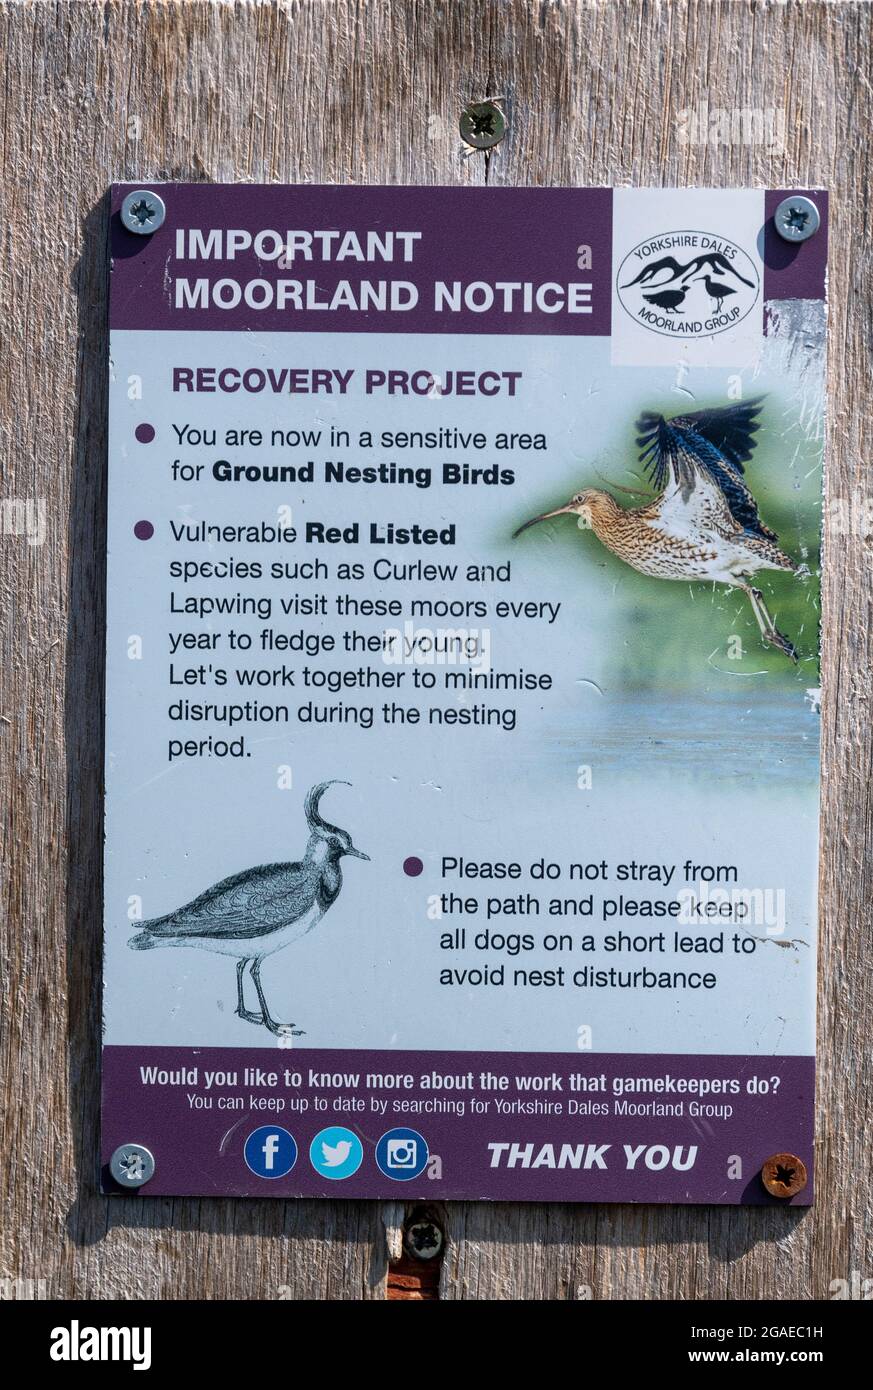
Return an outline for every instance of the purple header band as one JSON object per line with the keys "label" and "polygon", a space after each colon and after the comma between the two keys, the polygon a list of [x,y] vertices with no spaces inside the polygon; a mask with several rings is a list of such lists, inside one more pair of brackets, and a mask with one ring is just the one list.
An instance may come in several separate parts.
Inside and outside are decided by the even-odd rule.
{"label": "purple header band", "polygon": [[[157,1170],[140,1195],[178,1195],[446,1199],[807,1205],[812,1201],[814,1058],[784,1057],[375,1051],[263,1048],[108,1047],[103,1052],[103,1189],[118,1192],[106,1166],[116,1146],[138,1142],[153,1151]],[[423,1137],[437,1162],[409,1182],[386,1176],[376,1163],[376,1144],[392,1128],[411,1128]],[[364,1148],[361,1165],[352,1176],[339,1181],[322,1178],[309,1161],[310,1143],[320,1131],[334,1125],[354,1130]],[[243,1153],[246,1137],[263,1126],[284,1128],[294,1137],[299,1155],[284,1177],[259,1178],[247,1168]],[[811,1176],[807,1187],[787,1203],[766,1194],[759,1177],[764,1161],[781,1152],[800,1157]],[[530,1105],[530,1113],[500,1113],[498,1102]],[[232,1074],[207,1088],[206,1072]],[[658,1105],[681,1106],[662,1114],[649,1111]],[[367,1074],[380,1074],[384,1083],[367,1085]],[[502,1089],[482,1076],[507,1079]],[[462,1116],[443,1103],[463,1104]],[[638,1089],[627,1091],[627,1078],[635,1079]]]}
{"label": "purple header band", "polygon": [[[153,186],[167,203],[164,226],[148,237],[131,233],[122,225],[118,211],[126,194],[143,185],[116,185],[112,191],[111,242],[112,266],[111,327],[117,329],[205,329],[210,330],[545,334],[608,336],[611,322],[612,195],[611,189],[568,189],[170,184]],[[277,280],[314,282],[311,293],[325,303],[344,279],[355,290],[361,281],[402,280],[416,285],[418,305],[406,311],[336,307],[329,312],[311,307],[249,307],[243,300],[235,307],[175,308],[176,278],[265,282],[275,289]],[[186,250],[192,228],[206,236],[214,229],[256,233],[269,229],[284,237],[288,230],[354,232],[365,244],[367,233],[418,232],[419,240],[397,243],[393,260],[320,259],[321,243],[313,243],[313,260],[296,258],[282,267],[275,258],[257,258],[254,248],[242,250],[234,257],[177,259],[177,233],[184,233]],[[509,312],[502,310],[504,291],[496,291],[501,305],[481,312],[465,306],[455,313],[434,308],[434,287],[436,281],[463,285],[530,284],[533,296],[541,286],[580,286],[579,301],[592,312],[551,312],[535,303],[525,312],[520,289]],[[590,247],[591,268],[579,268],[580,247]],[[558,296],[547,289],[544,302],[553,306]],[[412,250],[412,260],[402,258],[406,245]],[[269,288],[257,291],[269,299]]]}
{"label": "purple header band", "polygon": [[[149,237],[129,232],[118,215],[124,196],[141,185],[114,185],[111,203],[112,286],[110,320],[112,329],[203,329],[211,331],[307,331],[608,336],[611,328],[613,195],[611,189],[406,187],[209,184],[156,184],[167,208],[165,224]],[[815,201],[823,219],[820,231],[806,243],[788,244],[776,232],[772,214],[788,190],[765,192],[765,224],[762,230],[765,300],[826,297],[828,197],[822,190],[793,190]],[[291,261],[281,265],[275,256],[275,240],[266,256],[243,244],[229,257],[224,236],[210,245],[210,234],[230,231],[254,237],[261,232],[333,232],[327,260],[321,257],[325,243],[313,238],[310,261],[298,245]],[[403,281],[415,286],[418,301],[409,309],[337,306],[325,311],[343,281],[357,303],[363,281]],[[397,239],[391,259],[334,258],[348,232],[366,248],[367,234],[418,233],[417,239]],[[436,308],[435,284],[462,286],[461,309]],[[234,285],[246,286],[263,307],[250,307],[243,296],[234,304]],[[177,300],[179,280],[186,280],[197,306]],[[210,253],[191,255],[191,233],[200,233],[198,250]],[[196,282],[208,281],[206,301],[200,304]],[[279,306],[279,281],[285,282],[286,305]],[[508,310],[503,286],[516,286]],[[568,311],[573,285],[576,289],[575,312]],[[483,308],[490,288],[496,302]],[[578,263],[587,246],[591,262]],[[185,254],[177,256],[180,233]]]}

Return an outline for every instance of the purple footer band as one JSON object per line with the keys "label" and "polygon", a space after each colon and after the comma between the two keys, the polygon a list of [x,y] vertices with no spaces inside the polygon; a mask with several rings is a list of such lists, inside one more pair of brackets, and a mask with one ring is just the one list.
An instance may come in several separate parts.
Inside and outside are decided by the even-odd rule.
{"label": "purple footer band", "polygon": [[[805,1163],[811,1181],[790,1203],[807,1206],[812,1200],[814,1058],[617,1054],[462,1053],[259,1048],[108,1047],[103,1052],[103,1160],[105,1190],[119,1191],[105,1168],[114,1149],[126,1143],[144,1144],[156,1158],[156,1173],[140,1194],[421,1199],[494,1199],[503,1200],[753,1204],[785,1205],[764,1191],[759,1176],[762,1163],[777,1152],[795,1155]],[[320,1131],[336,1125],[354,1131],[364,1148],[359,1169],[346,1179],[323,1178],[310,1162],[310,1143]],[[265,1126],[286,1129],[297,1143],[297,1161],[283,1177],[259,1177],[247,1167],[243,1148],[250,1133]],[[426,1139],[431,1162],[417,1178],[387,1177],[377,1165],[376,1145],[387,1130],[410,1128]]]}

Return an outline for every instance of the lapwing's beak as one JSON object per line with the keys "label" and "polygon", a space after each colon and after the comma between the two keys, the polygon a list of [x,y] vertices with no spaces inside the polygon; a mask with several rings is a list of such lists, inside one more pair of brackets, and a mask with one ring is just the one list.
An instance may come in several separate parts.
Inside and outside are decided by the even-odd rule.
{"label": "lapwing's beak", "polygon": [[353,846],[347,851],[346,850],[347,855],[361,859],[370,862],[370,856]]}
{"label": "lapwing's beak", "polygon": [[540,515],[529,520],[520,526],[513,534],[513,539],[517,537],[528,528],[543,521],[560,515],[572,513],[574,509],[571,502],[559,508]]}

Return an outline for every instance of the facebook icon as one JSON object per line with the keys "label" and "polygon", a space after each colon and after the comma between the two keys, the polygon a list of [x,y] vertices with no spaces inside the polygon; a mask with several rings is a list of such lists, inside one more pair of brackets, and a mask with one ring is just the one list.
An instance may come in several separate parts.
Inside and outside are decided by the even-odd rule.
{"label": "facebook icon", "polygon": [[247,1138],[244,1148],[244,1156],[246,1164],[252,1173],[261,1178],[272,1179],[283,1177],[292,1170],[297,1160],[298,1152],[297,1145],[292,1135],[284,1128],[269,1126],[263,1126],[253,1131]]}

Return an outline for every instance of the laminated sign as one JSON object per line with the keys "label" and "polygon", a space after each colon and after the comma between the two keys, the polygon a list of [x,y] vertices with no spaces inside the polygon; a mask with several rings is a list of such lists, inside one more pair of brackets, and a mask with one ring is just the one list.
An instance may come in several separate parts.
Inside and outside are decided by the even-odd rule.
{"label": "laminated sign", "polygon": [[821,191],[131,185],[114,189],[112,220],[107,666],[103,1164],[106,1189],[171,1194],[746,1204],[812,1201],[819,744],[819,607],[827,204]]}

